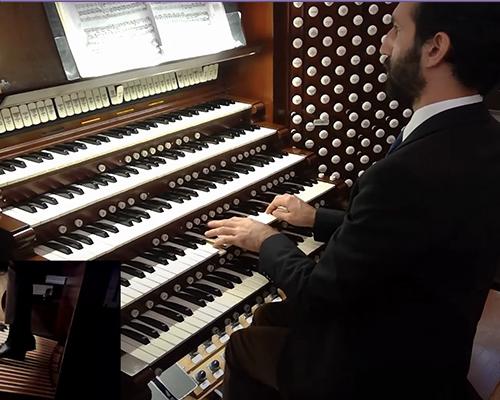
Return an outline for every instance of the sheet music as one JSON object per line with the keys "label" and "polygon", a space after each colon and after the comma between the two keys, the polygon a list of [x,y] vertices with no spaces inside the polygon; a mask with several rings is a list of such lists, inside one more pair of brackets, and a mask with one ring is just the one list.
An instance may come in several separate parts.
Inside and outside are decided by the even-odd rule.
{"label": "sheet music", "polygon": [[167,61],[214,53],[233,48],[242,44],[233,40],[223,4],[219,2],[208,3],[200,2],[186,2],[178,3],[161,2],[157,3],[149,3],[158,28],[159,35],[161,39],[164,56],[164,61]]}
{"label": "sheet music", "polygon": [[195,3],[93,2],[58,2],[56,6],[70,47],[81,77],[92,77],[115,73],[131,69],[157,65],[163,62],[209,54],[236,47],[242,44],[233,40],[223,3]]}

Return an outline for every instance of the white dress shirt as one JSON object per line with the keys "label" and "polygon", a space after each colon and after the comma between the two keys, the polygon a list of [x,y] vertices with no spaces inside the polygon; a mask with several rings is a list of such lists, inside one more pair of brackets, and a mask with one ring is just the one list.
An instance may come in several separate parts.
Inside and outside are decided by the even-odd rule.
{"label": "white dress shirt", "polygon": [[480,95],[472,95],[438,102],[427,105],[416,110],[403,131],[403,141],[407,139],[410,134],[420,125],[425,121],[433,116],[446,110],[466,105],[482,102],[484,98]]}

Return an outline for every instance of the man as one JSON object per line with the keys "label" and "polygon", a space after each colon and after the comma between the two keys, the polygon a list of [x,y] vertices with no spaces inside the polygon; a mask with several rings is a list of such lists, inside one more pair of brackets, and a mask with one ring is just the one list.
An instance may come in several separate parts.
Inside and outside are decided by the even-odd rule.
{"label": "man", "polygon": [[500,128],[482,102],[482,98],[500,79],[500,5],[494,4],[401,3],[394,11],[392,28],[383,42],[381,52],[388,56],[388,93],[413,104],[414,114],[387,156],[368,169],[352,188],[350,202],[346,212],[313,208],[288,195],[276,197],[266,210],[278,218],[296,225],[313,227],[316,239],[328,241],[324,255],[316,266],[284,236],[267,226],[248,219],[235,218],[209,222],[208,237],[216,237],[216,245],[229,244],[260,252],[260,268],[286,292],[287,302],[262,307],[255,317],[253,326],[233,334],[226,350],[227,371],[224,390],[224,399],[369,399],[460,399],[465,397],[466,379],[475,330],[500,257]]}
{"label": "man", "polygon": [[10,264],[8,268],[7,310],[6,318],[10,323],[9,333],[7,341],[0,345],[0,358],[8,358],[18,360],[24,360],[27,351],[34,350],[36,346],[34,337],[31,330],[31,317],[33,297],[33,292],[32,271],[24,271],[29,267],[25,265],[17,267],[15,264]]}

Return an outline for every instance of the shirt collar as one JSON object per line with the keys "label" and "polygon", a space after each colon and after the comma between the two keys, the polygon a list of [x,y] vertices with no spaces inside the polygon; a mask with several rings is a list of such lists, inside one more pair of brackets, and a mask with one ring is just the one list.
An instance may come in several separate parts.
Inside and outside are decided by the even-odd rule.
{"label": "shirt collar", "polygon": [[410,134],[420,125],[428,119],[439,113],[452,108],[478,103],[483,101],[483,97],[480,95],[472,95],[438,102],[427,105],[415,111],[410,120],[403,131],[403,141],[407,139]]}

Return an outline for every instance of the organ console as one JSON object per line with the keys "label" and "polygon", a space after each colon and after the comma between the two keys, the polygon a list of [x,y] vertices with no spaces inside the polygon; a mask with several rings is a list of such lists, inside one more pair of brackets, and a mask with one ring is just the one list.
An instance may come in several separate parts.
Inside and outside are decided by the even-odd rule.
{"label": "organ console", "polygon": [[[343,207],[348,186],[393,143],[396,127],[412,114],[401,105],[387,102],[382,88],[384,77],[376,50],[393,6],[388,4],[272,3],[242,3],[238,5],[248,45],[223,52],[95,78],[67,81],[42,4],[0,4],[0,48],[7,57],[0,59],[0,172],[0,233],[4,249],[16,260],[53,261],[119,260],[121,264],[121,373],[128,385],[146,387],[162,399],[171,382],[163,375],[176,366],[196,384],[190,395],[196,399],[215,394],[223,378],[223,349],[230,333],[251,323],[253,310],[264,302],[279,301],[286,296],[257,270],[258,255],[231,248],[216,250],[204,236],[206,221],[239,215],[277,226],[306,254],[316,258],[324,244],[313,240],[310,230],[282,224],[263,211],[276,194],[291,193],[316,206]],[[22,26],[23,34],[14,41],[13,32]]]}

